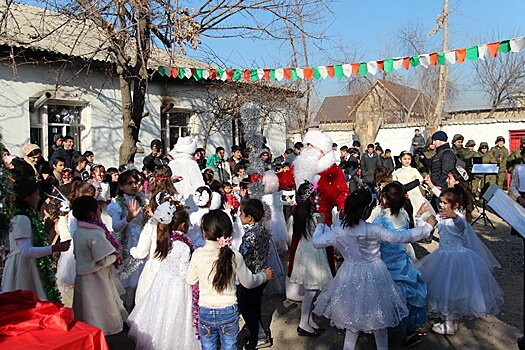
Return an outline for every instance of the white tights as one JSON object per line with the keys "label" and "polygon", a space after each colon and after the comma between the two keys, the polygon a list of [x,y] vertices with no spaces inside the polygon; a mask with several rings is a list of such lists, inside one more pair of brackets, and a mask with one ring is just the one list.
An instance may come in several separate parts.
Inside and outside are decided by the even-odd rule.
{"label": "white tights", "polygon": [[317,324],[313,321],[311,313],[312,313],[312,307],[313,301],[318,290],[312,290],[308,289],[308,290],[305,289],[304,295],[301,306],[301,317],[299,326],[304,330],[309,332],[313,332],[314,328],[318,328]]}
{"label": "white tights", "polygon": [[[388,350],[388,334],[387,329],[382,329],[374,332],[375,341],[376,341],[377,350]],[[346,331],[343,350],[354,350],[358,338],[359,332],[354,332],[347,328]]]}

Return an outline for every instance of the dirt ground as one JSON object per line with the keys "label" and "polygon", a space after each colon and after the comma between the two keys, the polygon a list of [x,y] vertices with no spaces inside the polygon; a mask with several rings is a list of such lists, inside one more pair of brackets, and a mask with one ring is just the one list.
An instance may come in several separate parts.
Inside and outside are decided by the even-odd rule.
{"label": "dirt ground", "polygon": [[[495,275],[505,294],[505,302],[499,315],[469,321],[461,322],[458,333],[452,336],[441,336],[429,331],[423,342],[411,348],[416,350],[471,349],[481,350],[508,349],[518,349],[516,341],[522,336],[523,304],[523,247],[521,238],[511,235],[509,226],[494,215],[488,214],[495,226],[495,230],[478,222],[473,226],[476,232],[489,248],[503,267],[495,271]],[[299,337],[296,332],[300,316],[300,303],[292,302],[278,296],[265,297],[263,305],[263,312],[267,325],[269,322],[274,342],[272,349],[281,350],[297,350],[301,349],[324,350],[337,350],[342,349],[344,335],[328,325],[329,323],[325,318],[316,318],[320,326],[328,330],[317,338]],[[134,344],[124,332],[106,338],[112,350],[134,349]],[[435,239],[431,244],[415,243],[414,247],[419,258],[438,248],[438,243]],[[361,334],[358,341],[357,350],[375,349],[373,336]],[[390,349],[407,349],[402,344],[402,339],[393,332],[389,337]],[[239,338],[239,349],[241,349],[247,331],[242,331]],[[475,219],[480,214],[475,211],[473,215]]]}

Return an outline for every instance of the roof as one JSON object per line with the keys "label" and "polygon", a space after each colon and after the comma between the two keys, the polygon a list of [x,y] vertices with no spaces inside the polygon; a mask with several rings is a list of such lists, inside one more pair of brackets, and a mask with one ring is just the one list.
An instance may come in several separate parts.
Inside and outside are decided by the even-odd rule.
{"label": "roof", "polygon": [[315,121],[320,122],[352,122],[354,118],[350,117],[353,112],[366,97],[373,87],[378,85],[384,88],[407,112],[416,98],[418,98],[412,109],[411,116],[422,116],[428,114],[430,102],[428,98],[425,94],[420,94],[418,90],[409,87],[401,84],[379,79],[375,81],[365,93],[361,94],[327,97],[324,100],[316,116]]}
{"label": "roof", "polygon": [[[0,45],[5,45],[49,52],[61,55],[79,57],[89,60],[96,60],[104,62],[111,61],[111,56],[107,49],[109,45],[104,35],[99,28],[89,21],[76,19],[52,10],[13,2],[9,8],[9,12],[0,32]],[[204,68],[211,68],[212,66],[206,63],[184,56],[173,54],[168,51],[152,46],[152,53],[148,68],[154,69],[160,65],[169,66]],[[6,3],[2,2],[0,6],[0,13],[4,14],[7,8]],[[134,50],[132,42],[126,48],[131,54]]]}
{"label": "roof", "polygon": [[336,96],[330,97],[326,97],[323,102],[315,118],[315,121],[320,122],[327,122],[348,121],[350,112],[360,99],[364,95],[358,94],[360,95],[354,95]]}

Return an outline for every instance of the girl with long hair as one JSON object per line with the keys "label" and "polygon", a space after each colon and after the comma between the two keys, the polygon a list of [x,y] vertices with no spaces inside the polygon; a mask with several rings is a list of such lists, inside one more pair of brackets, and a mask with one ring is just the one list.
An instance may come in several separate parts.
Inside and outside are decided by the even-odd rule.
{"label": "girl with long hair", "polygon": [[224,350],[237,350],[237,338],[239,331],[239,313],[238,309],[235,282],[237,278],[245,288],[254,288],[273,278],[273,272],[270,268],[253,275],[246,265],[240,253],[231,249],[232,235],[232,223],[227,214],[220,210],[212,210],[203,216],[201,225],[202,231],[206,238],[205,246],[196,250],[192,256],[186,277],[186,282],[191,285],[199,284],[199,333],[201,340],[201,349],[206,350],[216,350],[220,347]]}
{"label": "girl with long hair", "polygon": [[315,230],[315,218],[320,215],[316,209],[318,201],[318,195],[316,189],[316,185],[309,182],[305,182],[299,186],[296,196],[297,205],[294,209],[292,217],[289,219],[289,223],[292,227],[292,242],[299,242],[295,245],[292,245],[288,269],[289,282],[293,284],[298,285],[304,289],[304,294],[301,306],[301,316],[299,325],[297,329],[298,334],[304,336],[318,336],[322,331],[312,318],[312,305],[317,292],[326,288],[332,279],[332,277],[325,249],[315,249],[312,243],[312,235]]}
{"label": "girl with long hair", "polygon": [[178,202],[166,201],[156,207],[154,215],[156,220],[157,234],[154,255],[159,261],[160,268],[147,291],[142,298],[138,300],[136,306],[126,322],[130,325],[129,336],[134,339],[137,348],[146,350],[199,349],[200,345],[196,336],[198,290],[196,286],[192,287],[185,283],[185,278],[193,249],[193,245],[186,235],[189,225],[189,216],[186,210]]}

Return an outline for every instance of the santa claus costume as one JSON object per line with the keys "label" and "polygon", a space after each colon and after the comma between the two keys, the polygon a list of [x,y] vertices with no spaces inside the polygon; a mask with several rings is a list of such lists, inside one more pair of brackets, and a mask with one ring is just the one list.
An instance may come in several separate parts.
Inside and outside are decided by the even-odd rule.
{"label": "santa claus costume", "polygon": [[[326,220],[328,226],[332,226],[332,209],[343,210],[345,199],[350,193],[343,172],[336,163],[336,157],[332,147],[332,139],[323,131],[314,129],[307,132],[302,140],[306,147],[296,159],[293,168],[289,171],[293,171],[295,186],[298,187],[305,181],[317,183],[319,196],[319,213],[323,214]],[[336,273],[333,247],[327,247],[327,255],[331,272],[335,276]],[[290,250],[290,257],[289,262],[293,270],[293,265],[296,251],[299,243],[299,239],[292,239]],[[285,173],[278,177],[282,183],[290,184],[290,175]]]}

